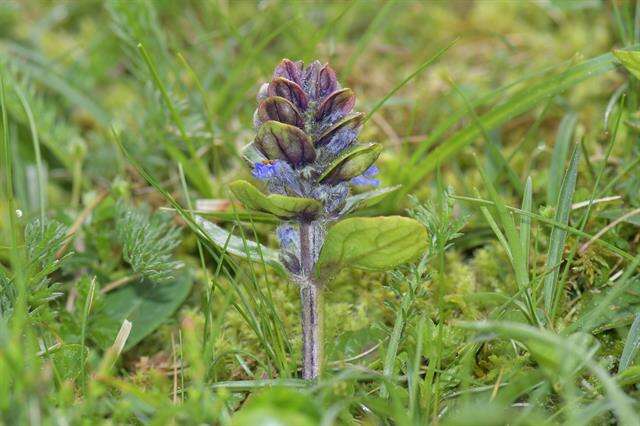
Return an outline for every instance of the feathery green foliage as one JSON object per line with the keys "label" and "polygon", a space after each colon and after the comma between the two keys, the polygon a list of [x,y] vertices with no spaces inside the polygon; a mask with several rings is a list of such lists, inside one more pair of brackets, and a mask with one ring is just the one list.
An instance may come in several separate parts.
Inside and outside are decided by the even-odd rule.
{"label": "feathery green foliage", "polygon": [[167,214],[157,213],[150,214],[141,208],[132,208],[119,203],[116,209],[115,228],[117,241],[122,245],[123,258],[131,267],[133,271],[143,277],[156,282],[162,282],[172,279],[183,264],[173,259],[173,251],[181,244],[180,229],[171,223],[171,219]]}

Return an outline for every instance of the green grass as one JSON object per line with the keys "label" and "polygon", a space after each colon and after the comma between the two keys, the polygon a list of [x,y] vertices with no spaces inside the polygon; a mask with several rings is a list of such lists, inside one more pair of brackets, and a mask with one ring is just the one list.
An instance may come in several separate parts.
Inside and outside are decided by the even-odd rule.
{"label": "green grass", "polygon": [[[640,237],[640,182],[639,81],[617,61],[613,49],[637,50],[640,40],[640,3],[622,0],[558,2],[431,2],[377,1],[327,2],[125,1],[43,2],[29,0],[0,3],[0,424],[211,424],[362,425],[638,424],[640,416]],[[298,288],[288,282],[276,254],[273,216],[248,212],[230,201],[229,181],[250,176],[238,152],[253,136],[252,117],[256,91],[282,57],[330,62],[341,80],[358,95],[358,109],[368,115],[361,139],[384,145],[379,163],[383,185],[401,187],[358,215],[411,214],[429,230],[429,248],[420,261],[383,274],[343,270],[325,292],[325,372],[317,382],[301,380]],[[203,212],[202,201],[214,199],[218,209]]]}

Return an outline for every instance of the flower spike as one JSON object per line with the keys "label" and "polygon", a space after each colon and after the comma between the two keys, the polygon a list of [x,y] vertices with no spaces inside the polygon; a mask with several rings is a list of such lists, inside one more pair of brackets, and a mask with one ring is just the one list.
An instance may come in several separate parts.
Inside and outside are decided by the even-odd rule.
{"label": "flower spike", "polygon": [[[391,241],[395,246],[383,247],[367,256],[358,256],[357,263],[373,270],[380,262],[385,265],[414,258],[423,249],[415,241],[426,241],[424,228],[406,218],[352,218],[349,226],[370,230],[368,236],[357,233],[335,235],[340,228],[336,222],[357,208],[373,205],[396,188],[383,188],[362,192],[362,187],[378,186],[376,161],[382,149],[381,145],[374,143],[359,143],[358,138],[365,115],[354,111],[356,96],[350,88],[341,88],[334,70],[328,65],[315,61],[305,67],[302,62],[283,59],[275,69],[271,81],[262,85],[257,95],[257,108],[254,114],[255,138],[242,152],[242,157],[252,168],[251,174],[268,189],[267,195],[247,181],[235,181],[229,186],[235,196],[246,208],[270,214],[283,221],[277,229],[277,238],[280,244],[279,260],[293,281],[299,285],[302,305],[303,351],[303,379],[313,379],[319,375],[322,361],[320,330],[321,324],[320,293],[332,274],[328,267],[338,270],[344,258],[356,250],[366,254],[368,249],[359,242],[349,243],[347,249],[336,247],[347,236],[361,236],[370,244]],[[388,233],[395,223],[407,230],[413,242],[401,242]],[[378,222],[386,224],[382,227],[376,226]]]}

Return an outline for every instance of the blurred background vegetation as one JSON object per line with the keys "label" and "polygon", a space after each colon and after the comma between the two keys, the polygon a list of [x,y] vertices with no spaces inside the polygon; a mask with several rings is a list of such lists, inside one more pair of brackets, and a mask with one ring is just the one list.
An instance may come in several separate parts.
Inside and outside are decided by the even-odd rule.
{"label": "blurred background vegetation", "polygon": [[[637,423],[639,370],[634,361],[640,335],[638,261],[640,191],[638,81],[610,53],[616,49],[635,50],[640,39],[640,8],[634,1],[304,1],[23,1],[0,2],[0,70],[2,81],[3,129],[0,212],[0,422],[7,424],[289,424],[615,424]],[[316,384],[298,381],[299,344],[297,289],[268,265],[252,265],[222,251],[197,232],[173,200],[229,231],[277,248],[269,218],[249,216],[230,203],[227,182],[249,175],[237,152],[252,138],[256,91],[283,57],[330,62],[342,83],[357,92],[357,109],[371,114],[360,139],[380,142],[386,147],[379,162],[382,184],[403,187],[364,214],[412,214],[424,222],[435,238],[423,262],[385,275],[344,271],[327,292],[327,375]],[[514,256],[509,219],[517,225],[525,256]],[[501,214],[511,205],[527,214]],[[557,307],[544,298],[557,293]]]}

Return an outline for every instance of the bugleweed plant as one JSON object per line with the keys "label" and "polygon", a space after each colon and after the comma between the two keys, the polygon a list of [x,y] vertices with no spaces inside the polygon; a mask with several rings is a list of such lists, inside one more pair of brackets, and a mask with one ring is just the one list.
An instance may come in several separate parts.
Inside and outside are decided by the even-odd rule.
{"label": "bugleweed plant", "polygon": [[[123,1],[45,2],[37,0],[0,1],[0,425],[204,424],[225,426],[436,425],[640,425],[640,8],[635,1],[508,2],[316,1]],[[312,60],[329,61],[347,89],[339,86],[333,70]]]}
{"label": "bugleweed plant", "polygon": [[248,181],[240,180],[230,184],[232,192],[249,209],[271,214],[283,221],[276,230],[280,246],[280,259],[292,280],[300,289],[303,353],[302,376],[306,379],[314,379],[320,374],[322,362],[322,289],[341,268],[348,267],[384,271],[414,259],[424,252],[427,242],[427,231],[418,221],[400,216],[341,219],[358,208],[371,205],[394,188],[369,189],[378,185],[375,162],[383,148],[380,144],[359,142],[358,135],[365,114],[353,111],[356,99],[352,89],[341,87],[332,68],[315,60],[305,68],[302,63],[284,59],[275,69],[271,82],[262,85],[257,97],[259,104],[254,114],[255,140],[244,149],[243,155],[252,168],[252,175],[266,187],[270,195],[265,195]]}

